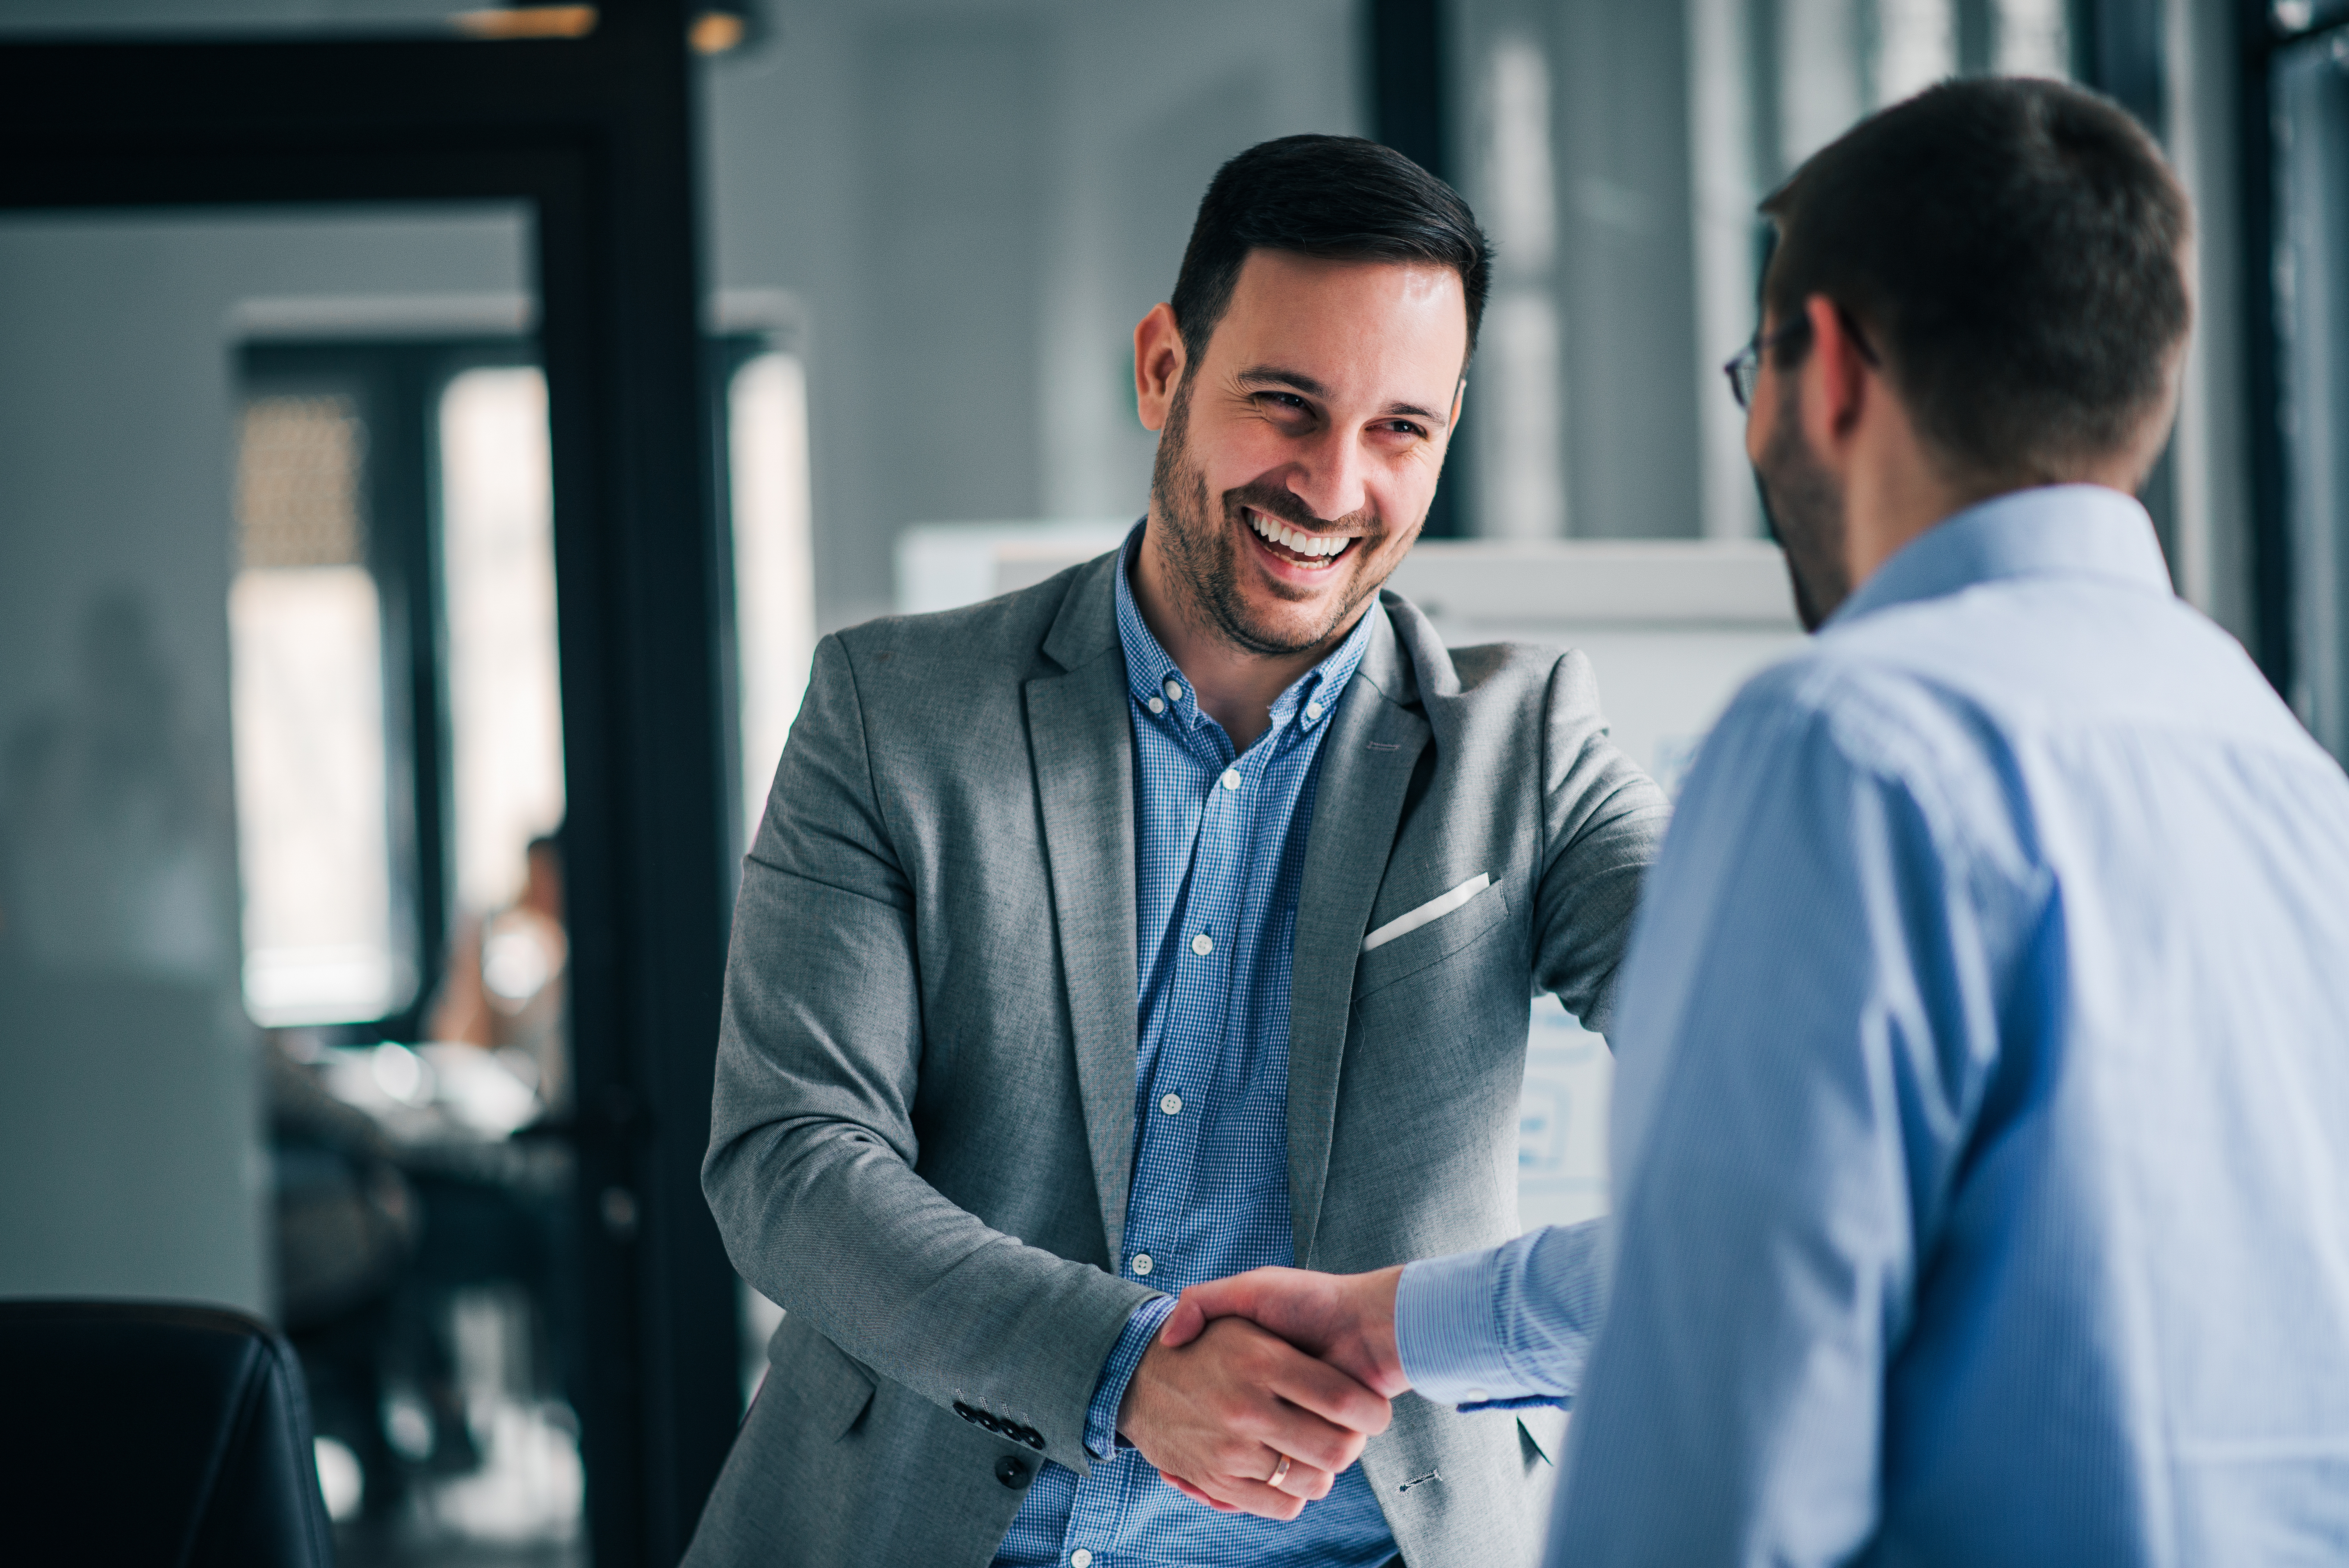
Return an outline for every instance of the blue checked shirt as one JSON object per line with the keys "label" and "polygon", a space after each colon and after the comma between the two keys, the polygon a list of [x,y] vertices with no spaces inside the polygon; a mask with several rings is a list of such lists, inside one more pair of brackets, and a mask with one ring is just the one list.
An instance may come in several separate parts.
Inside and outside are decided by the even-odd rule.
{"label": "blue checked shirt", "polygon": [[[1368,614],[1338,649],[1279,696],[1265,733],[1240,757],[1141,618],[1126,577],[1143,532],[1137,528],[1126,546],[1114,593],[1134,734],[1139,1037],[1135,1112],[1136,1143],[1122,1264],[1128,1275],[1169,1292],[1258,1266],[1293,1264],[1287,1118],[1292,944],[1322,737],[1369,641]],[[1170,1295],[1137,1307],[1103,1369],[1089,1413],[1086,1443],[1099,1460],[1083,1480],[1059,1464],[1044,1465],[998,1553],[996,1567],[1217,1568],[1293,1563],[1324,1568],[1377,1568],[1396,1547],[1359,1464],[1293,1523],[1216,1512],[1178,1494],[1136,1450],[1116,1444],[1114,1418],[1134,1369],[1174,1303]]]}
{"label": "blue checked shirt", "polygon": [[1994,498],[1911,541],[1848,600],[1808,649],[1750,683],[1704,745],[1645,898],[1616,1020],[1615,1233],[1558,1231],[1407,1269],[1395,1318],[1403,1367],[1433,1398],[1575,1393],[1576,1416],[1548,1559],[1553,1564],[2237,1564],[2349,1561],[2349,786],[2231,639],[2176,600],[2144,510],[2115,490],[2060,485]]}

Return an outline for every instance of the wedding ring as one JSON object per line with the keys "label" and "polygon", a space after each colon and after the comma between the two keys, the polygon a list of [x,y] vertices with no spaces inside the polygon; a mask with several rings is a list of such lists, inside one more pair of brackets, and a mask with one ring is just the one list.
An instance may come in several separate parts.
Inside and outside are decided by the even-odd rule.
{"label": "wedding ring", "polygon": [[1278,1488],[1288,1474],[1291,1467],[1291,1458],[1285,1454],[1278,1454],[1278,1462],[1268,1480],[1267,1485]]}

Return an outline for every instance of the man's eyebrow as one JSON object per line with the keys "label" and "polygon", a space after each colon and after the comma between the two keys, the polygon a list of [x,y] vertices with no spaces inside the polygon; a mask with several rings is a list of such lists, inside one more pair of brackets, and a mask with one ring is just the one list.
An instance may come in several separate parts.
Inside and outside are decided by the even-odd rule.
{"label": "man's eyebrow", "polygon": [[1326,399],[1330,396],[1328,389],[1315,378],[1299,372],[1275,366],[1260,365],[1239,372],[1236,379],[1245,385],[1285,385],[1310,397]]}
{"label": "man's eyebrow", "polygon": [[[1309,397],[1327,400],[1330,395],[1326,387],[1315,378],[1302,373],[1277,366],[1260,365],[1239,372],[1235,379],[1242,385],[1263,386],[1285,386]],[[1448,414],[1409,403],[1396,402],[1386,406],[1383,414],[1392,417],[1407,417],[1425,420],[1439,426],[1448,423]]]}

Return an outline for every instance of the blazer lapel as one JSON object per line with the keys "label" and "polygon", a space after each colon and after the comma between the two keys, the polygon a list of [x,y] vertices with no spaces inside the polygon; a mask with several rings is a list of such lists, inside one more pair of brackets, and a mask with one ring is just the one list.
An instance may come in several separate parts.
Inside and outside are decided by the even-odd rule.
{"label": "blazer lapel", "polygon": [[1376,894],[1385,873],[1412,772],[1432,733],[1425,717],[1403,705],[1416,693],[1414,676],[1382,606],[1372,609],[1378,618],[1370,645],[1324,740],[1299,906],[1292,964],[1288,1120],[1294,1254],[1299,1266],[1309,1268],[1328,1171],[1338,1087],[1357,959]]}
{"label": "blazer lapel", "polygon": [[1122,1253],[1122,1226],[1128,1200],[1138,1043],[1133,768],[1124,665],[1114,637],[1112,554],[1073,583],[1043,651],[1064,668],[1024,684],[1031,761],[1042,816],[1054,912],[1089,1145],[1112,1269]]}

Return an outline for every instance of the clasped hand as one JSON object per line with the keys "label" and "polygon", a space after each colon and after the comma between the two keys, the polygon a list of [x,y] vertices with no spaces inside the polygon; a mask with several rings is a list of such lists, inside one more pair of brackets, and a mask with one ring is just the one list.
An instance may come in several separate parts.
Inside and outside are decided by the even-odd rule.
{"label": "clasped hand", "polygon": [[1121,1404],[1118,1429],[1177,1491],[1214,1509],[1287,1521],[1323,1496],[1391,1418],[1390,1398],[1408,1387],[1395,1348],[1392,1305],[1400,1268],[1346,1277],[1268,1267],[1187,1289],[1144,1355]]}

